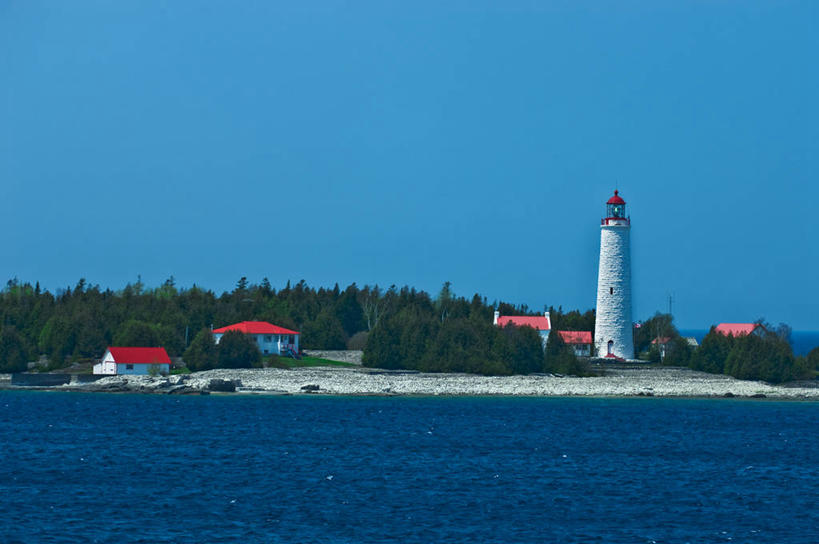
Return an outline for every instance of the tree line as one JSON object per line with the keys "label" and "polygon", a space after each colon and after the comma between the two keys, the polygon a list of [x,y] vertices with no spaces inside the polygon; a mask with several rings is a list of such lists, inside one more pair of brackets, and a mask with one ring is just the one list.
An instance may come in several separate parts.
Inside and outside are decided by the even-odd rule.
{"label": "tree line", "polygon": [[[539,315],[526,306],[496,301],[491,302],[477,294],[470,298],[455,296],[447,282],[436,296],[409,287],[381,289],[377,286],[314,288],[302,281],[276,290],[267,279],[256,285],[241,277],[233,290],[220,294],[198,287],[178,288],[172,276],[159,287],[147,288],[139,279],[116,292],[79,280],[76,285],[52,293],[33,284],[10,280],[0,294],[0,373],[25,371],[28,362],[43,358],[50,369],[62,368],[67,362],[97,360],[109,345],[163,346],[172,357],[183,356],[192,370],[222,367],[259,365],[254,343],[232,338],[224,348],[215,345],[209,329],[251,319],[266,321],[302,332],[300,345],[307,349],[363,349],[366,366],[439,372],[466,372],[482,374],[525,374],[535,372],[553,372],[582,375],[589,372],[588,365],[576,358],[570,346],[564,346],[558,334],[550,334],[545,351],[537,332],[530,328],[497,327],[492,324],[495,308],[503,315]],[[670,337],[663,363],[738,377],[776,382],[812,377],[819,368],[819,347],[805,357],[795,357],[788,342],[789,328],[766,326],[763,336],[725,337],[711,330],[697,350],[681,337],[670,315],[659,313],[634,330],[635,349],[645,360],[660,362],[659,346],[651,342],[658,337]],[[594,313],[550,307],[552,330],[594,330]]]}
{"label": "tree line", "polygon": [[276,290],[266,278],[260,284],[252,284],[243,276],[233,290],[220,295],[201,287],[178,288],[172,276],[159,287],[147,288],[139,279],[120,290],[104,289],[81,278],[76,285],[53,293],[34,284],[10,280],[0,294],[0,372],[24,371],[28,363],[44,356],[50,368],[62,368],[68,362],[92,360],[101,357],[107,346],[163,346],[172,357],[182,356],[194,338],[204,330],[250,320],[268,321],[301,332],[301,346],[310,349],[344,349],[349,346],[362,349],[368,331],[377,323],[381,312],[386,311],[385,298],[395,295],[395,287],[383,293],[378,287],[359,287],[353,284],[342,290],[338,285],[331,288],[312,288],[303,281]]}
{"label": "tree line", "polygon": [[[503,315],[537,315],[524,305],[516,306],[506,303],[487,304],[487,300],[476,294],[470,299],[454,296],[449,283],[445,283],[437,297],[432,298],[427,292],[403,289],[389,302],[390,312],[383,314],[378,326],[373,329],[364,350],[363,365],[389,369],[407,369],[428,372],[458,372],[491,375],[526,374],[541,372],[587,373],[589,369],[579,363],[571,347],[564,345],[557,334],[550,334],[545,354],[540,335],[532,327],[493,326],[493,313],[496,307]],[[579,311],[568,315],[552,308],[552,323],[577,324],[586,326]]]}
{"label": "tree line", "polygon": [[[784,324],[773,326],[761,319],[756,322],[762,326],[761,333],[737,336],[720,334],[713,326],[698,348],[693,348],[674,326],[672,315],[658,313],[635,330],[635,349],[644,359],[668,365],[683,366],[710,373],[725,374],[741,379],[765,381],[775,383],[804,379],[812,379],[819,370],[819,348],[814,349],[806,356],[795,357],[790,342],[791,328]],[[657,337],[669,339],[665,356],[661,361],[660,345],[651,342]]]}
{"label": "tree line", "polygon": [[[314,288],[302,281],[276,290],[267,279],[256,285],[241,277],[233,290],[220,295],[200,287],[178,288],[173,276],[158,287],[147,288],[140,279],[115,292],[80,279],[77,284],[52,293],[36,284],[10,280],[0,294],[0,372],[24,372],[28,362],[44,358],[47,369],[63,368],[68,362],[90,361],[101,357],[107,346],[164,346],[171,357],[184,357],[194,369],[236,365],[234,357],[212,345],[211,328],[249,320],[267,321],[301,332],[300,345],[306,349],[364,349],[371,334],[375,333],[376,342],[366,348],[365,358],[372,364],[384,364],[388,368],[422,368],[433,370],[471,369],[484,373],[522,373],[542,370],[542,351],[534,349],[540,340],[532,329],[500,330],[491,324],[495,307],[507,314],[532,314],[528,307],[487,300],[477,294],[469,300],[454,296],[448,283],[435,300],[428,294],[409,287],[381,289],[377,286]],[[568,324],[589,318],[578,312],[569,312],[565,318]],[[553,321],[562,319],[562,311],[553,309]],[[400,329],[398,343],[391,344],[396,328]],[[419,345],[410,345],[409,338],[418,338]],[[422,358],[417,350],[430,348]],[[254,354],[248,364],[257,364]]]}

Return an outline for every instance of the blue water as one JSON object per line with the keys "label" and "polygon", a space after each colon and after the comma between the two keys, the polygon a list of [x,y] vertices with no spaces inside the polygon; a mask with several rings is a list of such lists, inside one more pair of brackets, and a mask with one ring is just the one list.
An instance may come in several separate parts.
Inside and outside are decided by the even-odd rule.
{"label": "blue water", "polygon": [[[806,355],[813,349],[819,346],[819,331],[792,331],[790,343],[795,355]],[[689,330],[681,330],[680,333],[684,336],[695,337],[700,344],[709,330],[705,329],[691,329]]]}
{"label": "blue water", "polygon": [[0,392],[0,468],[1,542],[300,542],[361,543],[390,542],[819,542],[819,404],[732,400],[465,398],[190,397],[18,392]]}

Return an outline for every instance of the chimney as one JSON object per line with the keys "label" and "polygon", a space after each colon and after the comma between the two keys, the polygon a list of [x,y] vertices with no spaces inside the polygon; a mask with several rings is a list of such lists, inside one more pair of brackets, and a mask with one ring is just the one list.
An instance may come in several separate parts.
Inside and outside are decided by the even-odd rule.
{"label": "chimney", "polygon": [[550,312],[545,310],[544,315],[548,322],[549,327],[551,330],[551,325]]}
{"label": "chimney", "polygon": [[500,314],[498,310],[495,310],[494,313],[494,319],[493,324],[497,326],[498,322]]}

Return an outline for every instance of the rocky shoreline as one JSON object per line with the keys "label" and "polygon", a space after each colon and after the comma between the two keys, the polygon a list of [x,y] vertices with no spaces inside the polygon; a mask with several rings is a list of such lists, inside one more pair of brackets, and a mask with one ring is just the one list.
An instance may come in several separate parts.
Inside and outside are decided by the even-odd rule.
{"label": "rocky shoreline", "polygon": [[294,369],[218,369],[185,375],[163,376],[111,376],[87,383],[75,379],[64,385],[49,387],[16,387],[0,380],[0,387],[7,389],[40,389],[70,391],[175,394],[233,393],[238,394],[432,396],[567,396],[602,397],[720,397],[767,398],[789,400],[819,400],[819,384],[812,382],[795,384],[773,385],[762,382],[738,380],[727,376],[710,374],[674,367],[629,367],[606,369],[603,376],[581,378],[545,375],[489,377],[463,374],[433,374],[410,371],[392,371],[364,368],[310,367]]}

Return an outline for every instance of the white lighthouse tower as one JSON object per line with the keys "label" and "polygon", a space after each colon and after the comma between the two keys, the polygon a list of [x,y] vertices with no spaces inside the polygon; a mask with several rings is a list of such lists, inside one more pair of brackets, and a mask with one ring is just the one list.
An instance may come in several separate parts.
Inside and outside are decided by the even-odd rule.
{"label": "white lighthouse tower", "polygon": [[607,216],[601,220],[601,239],[595,325],[595,348],[599,357],[630,359],[634,359],[631,298],[630,245],[630,218],[626,216],[626,204],[615,189],[614,196],[607,201]]}

